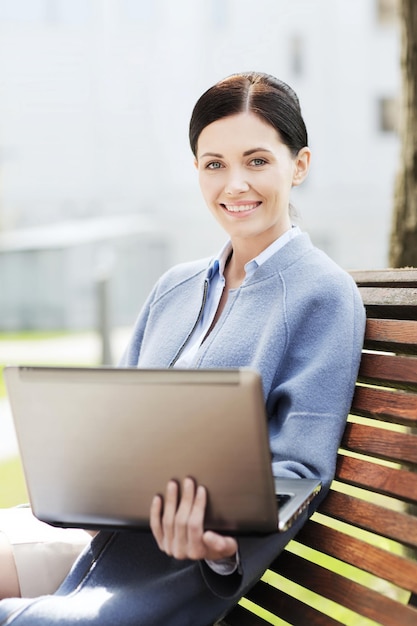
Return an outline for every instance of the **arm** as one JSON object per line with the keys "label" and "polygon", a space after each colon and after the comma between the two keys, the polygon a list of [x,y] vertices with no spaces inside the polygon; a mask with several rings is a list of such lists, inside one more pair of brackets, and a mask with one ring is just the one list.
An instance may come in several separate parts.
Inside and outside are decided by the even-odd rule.
{"label": "arm", "polygon": [[324,487],[321,498],[325,495],[334,475],[337,452],[350,408],[359,366],[365,326],[365,311],[359,294],[351,278],[346,275],[346,282],[328,280],[320,289],[316,284],[312,290],[315,295],[301,306],[289,302],[288,319],[289,333],[287,350],[277,369],[276,381],[268,396],[267,403],[274,476],[303,477],[320,478]]}

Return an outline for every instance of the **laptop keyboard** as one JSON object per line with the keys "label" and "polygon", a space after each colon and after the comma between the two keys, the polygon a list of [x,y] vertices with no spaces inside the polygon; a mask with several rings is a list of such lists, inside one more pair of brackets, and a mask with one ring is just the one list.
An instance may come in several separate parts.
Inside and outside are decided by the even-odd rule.
{"label": "laptop keyboard", "polygon": [[291,497],[291,495],[289,494],[279,493],[281,494],[276,494],[276,496],[277,502],[279,507],[282,507]]}

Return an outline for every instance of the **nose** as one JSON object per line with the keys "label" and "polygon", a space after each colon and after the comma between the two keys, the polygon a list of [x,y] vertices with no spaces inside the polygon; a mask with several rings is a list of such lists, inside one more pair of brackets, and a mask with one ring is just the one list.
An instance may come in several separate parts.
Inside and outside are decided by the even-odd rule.
{"label": "nose", "polygon": [[238,194],[243,193],[249,190],[250,186],[245,177],[244,172],[239,169],[234,169],[229,171],[229,175],[226,181],[225,188],[225,194],[232,196]]}

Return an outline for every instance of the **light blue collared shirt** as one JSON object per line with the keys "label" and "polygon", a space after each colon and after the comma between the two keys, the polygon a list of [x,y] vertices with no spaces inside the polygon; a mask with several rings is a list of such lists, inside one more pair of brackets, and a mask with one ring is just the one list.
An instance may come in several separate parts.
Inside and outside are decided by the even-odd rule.
{"label": "light blue collared shirt", "polygon": [[[213,260],[208,269],[206,278],[209,282],[207,298],[203,313],[200,320],[181,355],[175,364],[175,367],[184,368],[192,367],[199,348],[210,328],[219,305],[220,301],[225,285],[224,271],[227,261],[232,250],[232,245],[229,240],[223,247],[216,258]],[[301,233],[301,231],[298,226],[293,226],[271,244],[256,257],[245,264],[245,268],[246,277],[250,276],[265,262],[280,249],[286,245],[289,241]]]}

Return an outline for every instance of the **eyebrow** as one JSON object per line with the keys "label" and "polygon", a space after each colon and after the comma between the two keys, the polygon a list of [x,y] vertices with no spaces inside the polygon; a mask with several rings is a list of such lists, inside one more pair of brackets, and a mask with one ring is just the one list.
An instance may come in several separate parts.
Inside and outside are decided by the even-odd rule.
{"label": "eyebrow", "polygon": [[206,157],[210,157],[223,158],[223,155],[222,155],[218,153],[206,152],[199,157],[201,158]]}
{"label": "eyebrow", "polygon": [[[243,156],[249,156],[254,153],[259,152],[264,152],[273,153],[268,149],[264,147],[256,147],[250,149],[243,152]],[[206,152],[200,156],[200,158],[207,157],[223,158],[223,155],[219,153],[210,152]]]}
{"label": "eyebrow", "polygon": [[259,147],[253,148],[248,150],[243,153],[243,156],[248,156],[254,153],[259,152],[265,152],[272,153],[270,152],[272,151],[267,148],[261,146]]}

